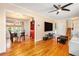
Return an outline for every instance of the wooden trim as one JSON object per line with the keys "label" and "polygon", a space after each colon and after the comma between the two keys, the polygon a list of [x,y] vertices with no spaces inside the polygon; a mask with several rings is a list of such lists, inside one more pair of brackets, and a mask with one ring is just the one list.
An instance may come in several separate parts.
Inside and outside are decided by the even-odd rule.
{"label": "wooden trim", "polygon": [[5,25],[8,27],[22,27],[22,25]]}

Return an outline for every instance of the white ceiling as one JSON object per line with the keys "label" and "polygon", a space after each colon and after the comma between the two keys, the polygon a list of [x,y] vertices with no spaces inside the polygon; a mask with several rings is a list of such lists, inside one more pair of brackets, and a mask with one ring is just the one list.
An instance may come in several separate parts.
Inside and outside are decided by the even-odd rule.
{"label": "white ceiling", "polygon": [[[49,11],[54,10],[56,9],[53,7],[53,5],[54,3],[20,3],[16,3],[16,5],[23,7],[27,9],[29,9],[40,14],[53,19],[60,19],[69,18],[77,16],[79,16],[79,4],[77,3],[75,3],[65,8],[72,10],[70,12],[66,11],[62,11],[57,15],[56,16],[56,12],[48,13]],[[60,4],[62,6],[68,3],[55,3],[55,4],[55,5],[59,5]]]}

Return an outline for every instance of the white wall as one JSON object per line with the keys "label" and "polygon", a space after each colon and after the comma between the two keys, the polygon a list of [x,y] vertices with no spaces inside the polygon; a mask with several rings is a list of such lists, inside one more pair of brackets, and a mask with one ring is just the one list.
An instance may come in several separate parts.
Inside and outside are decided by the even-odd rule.
{"label": "white wall", "polygon": [[72,28],[72,20],[70,19],[68,19],[68,28]]}
{"label": "white wall", "polygon": [[[42,40],[44,35],[48,33],[52,33],[55,32],[55,29],[56,31],[56,35],[66,35],[66,20],[52,20],[40,18],[37,18],[36,23],[36,41]],[[44,22],[48,22],[53,23],[53,31],[50,31],[44,32]],[[55,22],[56,24],[56,29],[55,28]]]}
{"label": "white wall", "polygon": [[73,31],[74,35],[75,34],[79,33],[79,18],[75,19],[72,21],[72,25],[73,23],[74,25],[73,28],[74,26]]}
{"label": "white wall", "polygon": [[56,23],[56,34],[59,35],[66,35],[66,20],[59,20],[55,21]]}
{"label": "white wall", "polygon": [[5,21],[6,23],[5,19],[6,21],[5,17],[5,13],[4,9],[0,9],[0,53],[7,51],[6,50],[6,38],[5,40],[6,36],[6,26],[5,28],[6,24]]}
{"label": "white wall", "polygon": [[38,41],[42,40],[44,35],[48,33],[53,33],[53,31],[49,31],[45,32],[44,29],[44,22],[47,22],[54,23],[54,20],[47,19],[43,18],[36,18],[36,22],[35,20],[36,24],[36,41]]}
{"label": "white wall", "polygon": [[31,19],[27,20],[24,22],[25,34],[25,35],[30,36],[30,20]]}

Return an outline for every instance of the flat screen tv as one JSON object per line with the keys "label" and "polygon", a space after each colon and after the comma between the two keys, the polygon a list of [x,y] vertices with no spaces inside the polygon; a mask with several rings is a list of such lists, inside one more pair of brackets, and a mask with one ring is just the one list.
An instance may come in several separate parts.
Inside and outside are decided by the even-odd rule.
{"label": "flat screen tv", "polygon": [[44,31],[52,31],[53,29],[53,23],[48,22],[44,22]]}

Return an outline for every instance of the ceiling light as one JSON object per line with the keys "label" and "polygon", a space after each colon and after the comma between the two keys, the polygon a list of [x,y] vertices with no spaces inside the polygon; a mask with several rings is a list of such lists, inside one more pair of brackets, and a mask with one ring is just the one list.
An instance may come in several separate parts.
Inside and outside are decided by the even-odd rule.
{"label": "ceiling light", "polygon": [[60,12],[61,10],[62,9],[57,10]]}

